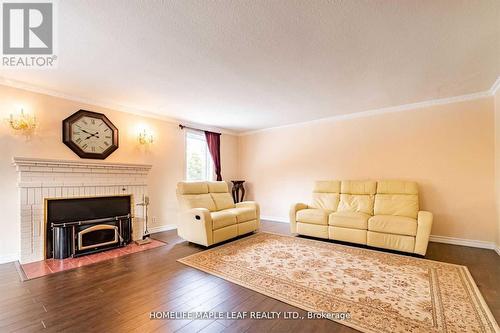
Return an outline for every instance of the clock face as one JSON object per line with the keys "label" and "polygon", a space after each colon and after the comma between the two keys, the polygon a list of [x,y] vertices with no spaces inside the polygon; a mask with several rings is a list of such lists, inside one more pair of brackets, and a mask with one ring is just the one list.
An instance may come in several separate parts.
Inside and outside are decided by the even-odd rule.
{"label": "clock face", "polygon": [[84,116],[75,121],[71,126],[71,140],[85,152],[90,153],[101,153],[110,147],[113,142],[113,129],[105,123],[102,119]]}
{"label": "clock face", "polygon": [[118,148],[118,130],[105,115],[98,113],[82,110],[63,120],[63,142],[79,156],[83,158],[87,158],[104,159]]}

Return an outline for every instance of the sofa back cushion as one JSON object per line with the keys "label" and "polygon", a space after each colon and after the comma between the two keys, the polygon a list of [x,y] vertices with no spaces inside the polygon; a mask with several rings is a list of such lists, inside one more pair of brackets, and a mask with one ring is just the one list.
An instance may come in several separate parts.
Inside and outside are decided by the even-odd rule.
{"label": "sofa back cushion", "polygon": [[209,192],[208,186],[207,182],[179,182],[177,185],[177,190],[178,194],[182,195],[191,194],[208,194]]}
{"label": "sofa back cushion", "polygon": [[229,188],[227,183],[224,181],[209,181],[211,182],[207,182],[208,190],[208,192],[213,193],[227,193],[229,192]]}
{"label": "sofa back cushion", "polygon": [[378,181],[377,186],[377,194],[395,194],[414,195],[418,195],[418,186],[416,182],[408,181],[388,180],[383,181]]}
{"label": "sofa back cushion", "polygon": [[379,181],[377,187],[377,192],[375,199],[374,211],[375,215],[391,215],[408,217],[416,219],[418,214],[419,207],[418,198],[418,187],[415,182],[401,181]]}
{"label": "sofa back cushion", "polygon": [[340,200],[339,205],[337,211],[342,212],[359,212],[371,215],[373,215],[374,195],[362,195],[340,194]]}
{"label": "sofa back cushion", "polygon": [[341,189],[340,200],[337,211],[342,212],[358,212],[373,215],[374,203],[374,197],[376,190],[377,183],[374,181],[348,181],[341,181]]}
{"label": "sofa back cushion", "polygon": [[183,209],[201,208],[205,208],[212,212],[212,211],[216,211],[216,207],[215,203],[210,194],[194,194],[180,195],[179,197],[180,203]]}
{"label": "sofa back cushion", "polygon": [[217,212],[218,211],[233,208],[235,207],[231,194],[227,193],[210,193],[211,196],[215,204]]}
{"label": "sofa back cushion", "polygon": [[214,201],[216,210],[218,211],[235,207],[235,205],[232,196],[229,192],[228,184],[224,181],[218,181],[216,182],[208,182],[208,189],[213,200]]}
{"label": "sofa back cushion", "polygon": [[311,207],[334,211],[336,211],[339,203],[340,181],[316,181],[313,190]]}
{"label": "sofa back cushion", "polygon": [[207,182],[179,182],[177,185],[177,195],[179,203],[182,209],[205,208],[211,211],[215,211],[216,209],[215,203],[209,193],[209,188]]}

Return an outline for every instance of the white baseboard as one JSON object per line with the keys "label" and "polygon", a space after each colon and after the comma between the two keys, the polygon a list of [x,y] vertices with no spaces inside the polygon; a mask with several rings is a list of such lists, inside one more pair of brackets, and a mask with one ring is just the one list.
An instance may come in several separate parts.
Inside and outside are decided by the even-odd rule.
{"label": "white baseboard", "polygon": [[171,230],[177,229],[177,226],[172,224],[168,224],[166,225],[153,227],[149,227],[148,229],[150,233],[156,233]]}
{"label": "white baseboard", "polygon": [[494,242],[483,241],[479,240],[474,240],[458,238],[444,236],[430,235],[430,241],[434,242],[465,246],[478,248],[489,249],[495,250],[497,246]]}
{"label": "white baseboard", "polygon": [[19,260],[19,255],[17,254],[6,254],[4,255],[0,255],[0,264],[7,263]]}
{"label": "white baseboard", "polygon": [[266,220],[274,222],[287,223],[289,223],[289,219],[287,218],[278,217],[270,216],[261,216],[261,220]]}
{"label": "white baseboard", "polygon": [[[445,236],[431,235],[430,237],[430,241],[434,242],[465,246],[479,248],[495,250],[500,256],[500,245],[497,246],[494,242],[490,242],[486,241],[465,239],[459,238],[449,237]],[[261,216],[261,220],[266,220],[274,222],[289,223],[289,221],[287,218],[270,216]]]}

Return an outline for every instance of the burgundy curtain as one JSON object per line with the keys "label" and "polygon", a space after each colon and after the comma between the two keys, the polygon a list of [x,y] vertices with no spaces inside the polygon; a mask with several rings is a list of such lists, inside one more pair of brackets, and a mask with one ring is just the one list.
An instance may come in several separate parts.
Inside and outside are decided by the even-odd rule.
{"label": "burgundy curtain", "polygon": [[216,176],[217,176],[217,181],[221,181],[222,179],[221,173],[220,150],[220,133],[216,133],[207,131],[204,131],[209,151],[210,151],[211,156],[214,163]]}

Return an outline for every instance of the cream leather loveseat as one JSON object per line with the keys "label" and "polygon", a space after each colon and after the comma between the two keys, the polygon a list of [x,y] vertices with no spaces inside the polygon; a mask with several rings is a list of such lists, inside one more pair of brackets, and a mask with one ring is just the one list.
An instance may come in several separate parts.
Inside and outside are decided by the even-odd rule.
{"label": "cream leather loveseat", "polygon": [[200,245],[208,246],[245,234],[252,232],[258,229],[260,224],[260,211],[257,203],[250,201],[234,204],[233,199],[229,191],[227,182],[222,181],[217,182],[179,182],[177,185],[177,196],[180,208],[178,227],[178,233],[181,238]]}
{"label": "cream leather loveseat", "polygon": [[416,182],[396,181],[317,181],[314,188],[312,201],[310,205],[299,203],[292,205],[290,213],[291,232],[309,236],[355,243],[418,254],[425,255],[432,225],[433,216],[430,212],[419,211],[418,188]]}

